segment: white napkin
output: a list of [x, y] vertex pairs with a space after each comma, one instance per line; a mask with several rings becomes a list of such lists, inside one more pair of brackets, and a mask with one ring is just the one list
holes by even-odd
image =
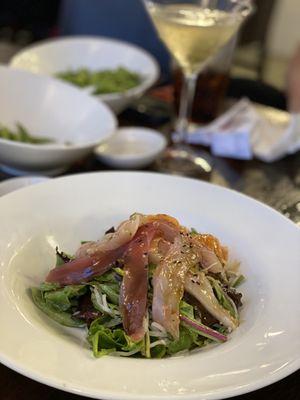
[[289, 114], [285, 112], [267, 107], [252, 104], [248, 99], [242, 99], [224, 114], [206, 126], [196, 129], [188, 135], [188, 142], [192, 144], [201, 144], [206, 146], [210, 146], [211, 150], [214, 155], [239, 159], [250, 159], [255, 157], [266, 162], [271, 162], [279, 159], [288, 154], [294, 153], [300, 149], [300, 114]]

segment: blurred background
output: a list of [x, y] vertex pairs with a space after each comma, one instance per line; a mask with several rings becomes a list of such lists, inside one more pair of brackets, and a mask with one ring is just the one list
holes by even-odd
[[[299, 31], [300, 9], [298, 0], [256, 0], [257, 11], [248, 21], [244, 27], [239, 39], [239, 43], [231, 73], [237, 76], [243, 76], [262, 80], [282, 90], [285, 84], [285, 75], [288, 62], [296, 48], [299, 41]], [[75, 26], [78, 25], [77, 33], [84, 33], [84, 19], [81, 15], [81, 27], [79, 18], [82, 11], [77, 0], [66, 1], [62, 0], [1, 0], [0, 5], [0, 61], [5, 62], [21, 47], [39, 40], [67, 33], [75, 34]], [[96, 3], [102, 3], [102, 0], [84, 1], [88, 19]], [[91, 28], [87, 21], [85, 33], [91, 33]], [[133, 0], [121, 0], [129, 5]], [[72, 33], [70, 28], [73, 19], [74, 29]], [[78, 15], [75, 14], [78, 7]]]
[[[117, 37], [121, 32], [126, 19], [131, 16], [133, 25], [141, 14], [141, 5], [139, 0], [91, 0], [87, 1], [77, 0], [0, 0], [0, 62], [7, 62], [12, 55], [21, 47], [33, 42], [50, 37], [69, 34], [96, 34]], [[299, 0], [256, 0], [256, 13], [248, 20], [239, 38], [239, 42], [230, 75], [263, 81], [281, 90], [285, 89], [285, 79], [288, 62], [296, 48], [300, 38], [298, 26], [300, 18]], [[134, 37], [134, 29], [126, 35], [122, 35], [124, 40], [133, 41], [149, 50], [164, 62], [166, 56], [157, 44], [152, 44], [146, 29], [148, 27], [153, 35], [150, 25], [143, 31], [147, 37], [141, 38], [139, 34]], [[106, 2], [112, 7], [113, 3], [121, 9], [112, 11], [110, 21], [103, 24], [107, 19], [105, 14], [109, 12], [109, 5], [107, 12], [103, 11], [103, 7]], [[129, 16], [125, 16], [122, 8], [128, 11]], [[120, 27], [106, 26], [110, 24]]]

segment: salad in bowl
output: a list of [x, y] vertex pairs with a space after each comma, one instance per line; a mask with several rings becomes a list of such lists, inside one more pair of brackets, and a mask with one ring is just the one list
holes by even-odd
[[48, 317], [65, 326], [87, 329], [87, 338], [95, 357], [110, 355], [130, 357], [161, 358], [201, 348], [211, 343], [221, 343], [227, 341], [229, 334], [239, 326], [239, 310], [242, 305], [242, 294], [235, 289], [245, 279], [239, 272], [239, 262], [229, 262], [227, 247], [223, 246], [217, 238], [212, 235], [184, 227], [174, 218], [165, 214], [147, 215], [136, 213], [117, 227], [110, 228], [101, 240], [83, 242], [75, 254], [71, 256], [56, 248], [57, 264], [48, 274], [40, 287], [31, 287], [31, 294], [34, 302]]

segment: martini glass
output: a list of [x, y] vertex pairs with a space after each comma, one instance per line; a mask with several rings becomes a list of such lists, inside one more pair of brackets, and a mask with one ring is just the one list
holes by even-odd
[[208, 153], [197, 151], [187, 144], [189, 122], [198, 74], [202, 71], [219, 50], [236, 34], [242, 23], [252, 10], [251, 0], [144, 0], [148, 12], [160, 37], [182, 69], [184, 75], [178, 116], [175, 125], [175, 132], [172, 138], [173, 142], [159, 161], [159, 169], [174, 173], [188, 174], [209, 173], [212, 166]]

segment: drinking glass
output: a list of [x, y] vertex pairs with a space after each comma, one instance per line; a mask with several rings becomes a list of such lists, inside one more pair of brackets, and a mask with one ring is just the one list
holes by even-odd
[[188, 174], [201, 170], [210, 173], [211, 165], [207, 158], [194, 150], [185, 143], [188, 133], [188, 127], [198, 74], [202, 71], [219, 50], [236, 34], [242, 23], [252, 10], [251, 0], [144, 0], [145, 6], [160, 37], [180, 66], [183, 72], [184, 80], [181, 91], [179, 112], [175, 126], [175, 132], [172, 145], [163, 156], [160, 163], [161, 169], [173, 172]]

